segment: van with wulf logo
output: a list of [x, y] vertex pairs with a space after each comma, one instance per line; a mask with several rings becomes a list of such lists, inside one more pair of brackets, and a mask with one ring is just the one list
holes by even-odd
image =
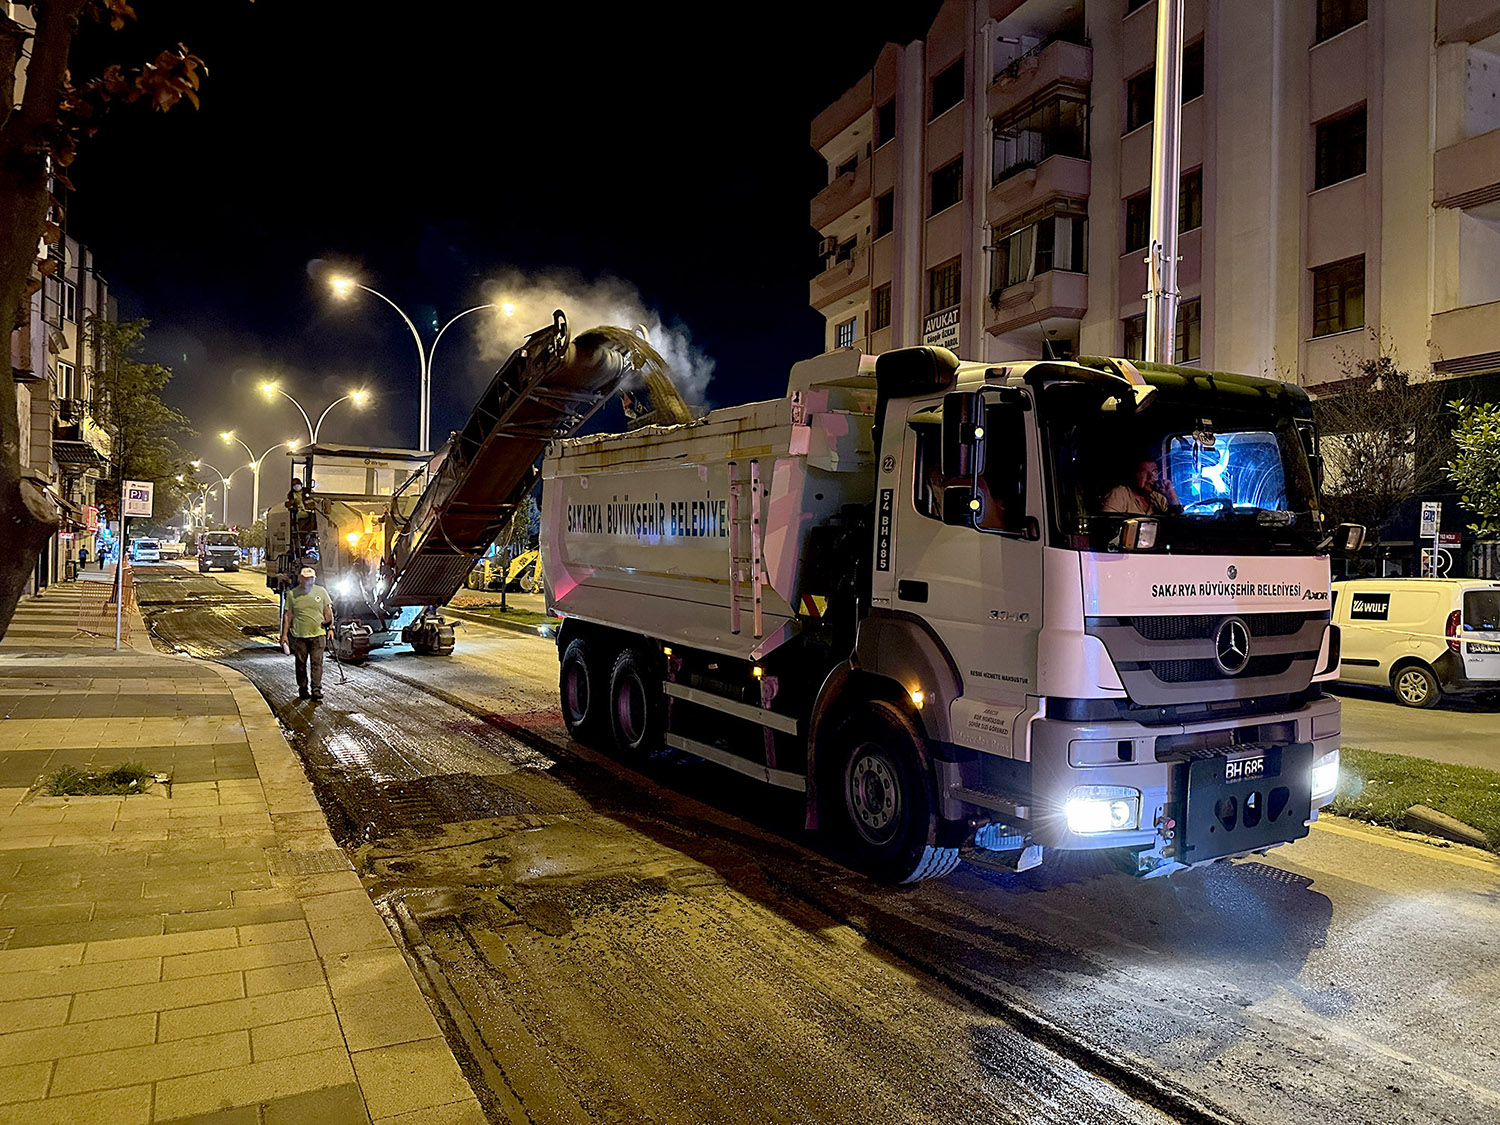
[[1442, 695], [1500, 688], [1500, 582], [1476, 579], [1386, 579], [1354, 579], [1333, 584], [1335, 621], [1342, 636], [1341, 682], [1392, 688], [1399, 703], [1424, 709], [1436, 706]]
[[1317, 489], [1319, 458], [1309, 399], [1300, 388], [1265, 379], [1110, 359], [964, 364], [943, 348], [921, 347], [870, 357], [843, 350], [795, 365], [784, 398], [717, 410], [694, 423], [556, 441], [545, 456], [541, 547], [549, 609], [557, 612], [563, 718], [574, 738], [631, 759], [668, 747], [803, 795], [808, 825], [838, 832], [856, 863], [881, 879], [908, 881], [947, 874], [964, 858], [1019, 871], [1064, 851], [1110, 851], [1143, 876], [1257, 852], [1302, 837], [1337, 785], [1340, 708], [1322, 688], [1338, 674], [1339, 642], [1330, 619], [1328, 544]]

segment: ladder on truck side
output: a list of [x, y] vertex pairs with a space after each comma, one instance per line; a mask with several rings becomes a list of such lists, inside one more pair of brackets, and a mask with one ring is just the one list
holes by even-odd
[[390, 543], [385, 561], [391, 585], [381, 598], [386, 607], [443, 605], [458, 591], [472, 567], [496, 539], [535, 483], [535, 463], [550, 442], [573, 434], [613, 395], [623, 367], [617, 355], [601, 351], [586, 355], [570, 343], [566, 316], [557, 310], [552, 325], [533, 334], [502, 364], [462, 429], [453, 433], [440, 464]]

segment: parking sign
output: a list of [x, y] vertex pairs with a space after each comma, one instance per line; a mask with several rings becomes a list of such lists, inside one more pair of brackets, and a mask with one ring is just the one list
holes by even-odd
[[122, 514], [127, 517], [148, 517], [152, 516], [154, 486], [153, 482], [125, 481], [123, 486], [122, 505]]
[[1437, 535], [1439, 530], [1441, 505], [1437, 502], [1423, 502], [1421, 508], [1420, 535], [1424, 537], [1431, 537]]

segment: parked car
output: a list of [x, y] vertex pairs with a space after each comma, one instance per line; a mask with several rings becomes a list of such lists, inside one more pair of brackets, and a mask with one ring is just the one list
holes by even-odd
[[1333, 619], [1341, 634], [1340, 682], [1391, 687], [1403, 705], [1425, 708], [1435, 707], [1443, 693], [1460, 693], [1500, 688], [1500, 582], [1478, 579], [1430, 579], [1392, 578], [1351, 580], [1333, 583]]
[[142, 538], [134, 540], [131, 546], [132, 561], [136, 563], [152, 562], [160, 562], [161, 557], [159, 540]]

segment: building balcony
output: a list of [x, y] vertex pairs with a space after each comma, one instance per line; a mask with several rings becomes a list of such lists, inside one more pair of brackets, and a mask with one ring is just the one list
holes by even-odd
[[1086, 274], [1053, 270], [1037, 275], [1029, 281], [992, 292], [991, 299], [986, 306], [984, 327], [987, 332], [997, 335], [1039, 322], [1058, 319], [1076, 320], [1083, 316], [1088, 307], [1088, 278]]
[[1434, 204], [1442, 207], [1465, 208], [1500, 200], [1500, 129], [1494, 129], [1438, 150], [1434, 155]]
[[1086, 159], [1057, 155], [1046, 158], [1035, 167], [1015, 172], [989, 189], [986, 199], [986, 217], [992, 225], [1001, 224], [1007, 219], [1016, 218], [1050, 200], [1057, 198], [1087, 199], [1090, 189], [1090, 162]]
[[810, 209], [811, 225], [821, 231], [829, 224], [871, 195], [871, 161], [863, 160], [854, 170], [836, 178], [814, 196]]
[[834, 263], [811, 280], [809, 302], [815, 309], [822, 310], [836, 302], [855, 293], [869, 284], [870, 254], [868, 248], [861, 248], [848, 260]]
[[1438, 0], [1436, 25], [1437, 42], [1441, 44], [1459, 42], [1476, 43], [1500, 31], [1500, 0]]
[[1432, 320], [1432, 359], [1435, 370], [1447, 374], [1468, 374], [1500, 368], [1500, 301], [1492, 301], [1433, 314]]
[[1060, 84], [1086, 89], [1092, 80], [1092, 51], [1089, 46], [1077, 43], [1055, 40], [1011, 63], [997, 74], [989, 87], [987, 111], [992, 118], [1008, 114], [1053, 85]]
[[869, 72], [814, 118], [810, 132], [811, 147], [819, 150], [856, 122], [862, 114], [869, 112], [873, 109], [873, 74]]

